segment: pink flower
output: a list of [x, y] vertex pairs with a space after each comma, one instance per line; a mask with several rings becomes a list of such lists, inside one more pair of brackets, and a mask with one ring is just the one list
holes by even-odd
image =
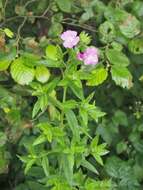
[[77, 45], [77, 44], [79, 41], [79, 36], [77, 36], [77, 32], [76, 31], [68, 30], [66, 31], [61, 34], [61, 38], [64, 42], [63, 41], [63, 46], [66, 48], [72, 48]]
[[84, 57], [84, 53], [78, 53], [77, 55], [77, 59], [81, 61], [83, 61]]
[[78, 53], [77, 58], [79, 60], [83, 61], [85, 65], [96, 65], [98, 63], [98, 59], [99, 53], [97, 48], [93, 47], [89, 47], [85, 50], [86, 51], [82, 53]]

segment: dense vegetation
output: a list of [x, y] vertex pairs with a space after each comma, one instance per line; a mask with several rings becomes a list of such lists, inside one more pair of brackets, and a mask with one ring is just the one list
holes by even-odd
[[7, 190], [129, 190], [143, 190], [143, 185], [143, 62], [143, 0], [32, 0], [0, 0], [0, 190]]

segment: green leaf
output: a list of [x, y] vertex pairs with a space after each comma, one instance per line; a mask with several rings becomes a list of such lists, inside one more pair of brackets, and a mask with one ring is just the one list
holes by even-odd
[[33, 144], [33, 146], [39, 145], [40, 144], [46, 141], [46, 137], [43, 135], [41, 135], [37, 138], [36, 139]]
[[46, 57], [46, 60], [42, 60], [38, 61], [39, 66], [40, 65], [43, 65], [50, 68], [61, 68], [65, 66], [62, 64], [63, 63], [58, 60], [57, 61], [50, 59]]
[[38, 65], [39, 59], [40, 61], [40, 56], [36, 54], [36, 55], [32, 53], [24, 52], [22, 55], [21, 59], [23, 60], [23, 64], [26, 66], [30, 67], [30, 68]]
[[114, 111], [114, 115], [112, 117], [112, 121], [118, 125], [126, 126], [130, 125], [128, 123], [128, 119], [126, 113], [120, 110], [116, 110], [118, 111]]
[[78, 103], [74, 100], [69, 100], [63, 103], [62, 104], [63, 110], [75, 109], [78, 105]]
[[49, 123], [45, 122], [41, 122], [43, 123], [39, 123], [37, 126], [43, 133], [47, 139], [51, 144], [53, 136], [52, 132], [52, 128], [50, 127], [52, 127]]
[[100, 25], [99, 30], [99, 34], [100, 38], [98, 39], [102, 40], [100, 41], [106, 44], [107, 43], [109, 43], [113, 41], [115, 37], [115, 30], [114, 26], [111, 22], [107, 21], [104, 22], [104, 23]]
[[111, 7], [108, 7], [104, 13], [105, 18], [111, 22], [111, 23], [116, 24], [117, 24], [123, 21], [127, 18], [128, 14], [127, 12], [119, 8], [114, 8], [110, 6]]
[[83, 87], [82, 89], [82, 84], [80, 80], [72, 80], [74, 81], [70, 81], [68, 85], [69, 85], [69, 87], [72, 91], [78, 98], [82, 100], [83, 98], [84, 100]]
[[116, 65], [119, 67], [122, 66], [123, 67], [124, 66], [125, 67], [129, 65], [130, 64], [129, 60], [127, 56], [121, 52], [114, 49], [109, 49], [106, 51], [106, 55], [108, 59], [111, 64]]
[[85, 126], [87, 126], [88, 122], [88, 113], [86, 109], [85, 111], [85, 109], [81, 107], [79, 110], [79, 114], [81, 117]]
[[24, 172], [26, 175], [27, 173], [31, 168], [33, 164], [34, 164], [36, 160], [34, 159], [29, 160], [26, 164], [26, 166]]
[[122, 141], [118, 143], [116, 147], [116, 150], [118, 154], [120, 154], [125, 151], [127, 150], [127, 146], [126, 142], [125, 142]]
[[52, 81], [45, 85], [44, 86], [43, 88], [45, 93], [50, 94], [55, 88], [58, 84], [59, 82], [59, 78], [58, 77], [54, 77], [54, 79]]
[[105, 114], [105, 112], [103, 112], [97, 107], [93, 104], [83, 103], [82, 107], [85, 111], [86, 109], [86, 111], [90, 117], [96, 121], [99, 119], [97, 118], [103, 117]]
[[105, 143], [98, 145], [99, 140], [99, 136], [96, 136], [92, 141], [90, 146], [91, 150], [91, 153], [99, 164], [103, 165], [103, 162], [101, 156], [102, 156], [106, 155], [109, 151], [105, 149], [106, 145], [106, 143]]
[[72, 2], [72, 0], [56, 0], [56, 2], [61, 10], [62, 11], [67, 13], [71, 12]]
[[58, 59], [58, 50], [56, 46], [52, 45], [48, 45], [46, 49], [46, 54], [47, 58], [51, 59], [52, 60], [57, 61]]
[[36, 103], [34, 105], [32, 112], [32, 118], [34, 118], [40, 110], [40, 100], [38, 99]]
[[97, 146], [99, 141], [99, 136], [98, 135], [92, 140], [91, 144], [91, 148], [93, 148]]
[[103, 68], [97, 68], [99, 69], [94, 69], [96, 70], [92, 71], [91, 77], [88, 81], [87, 79], [87, 85], [90, 86], [98, 86], [98, 85], [103, 83], [107, 78], [108, 74], [107, 70]]
[[49, 176], [49, 161], [47, 157], [48, 156], [44, 157], [43, 157], [41, 162], [44, 172], [47, 177]]
[[91, 36], [89, 36], [89, 34], [84, 31], [81, 32], [79, 38], [80, 36], [80, 41], [81, 43], [86, 45], [90, 44], [91, 40]]
[[53, 38], [58, 37], [59, 37], [63, 30], [63, 28], [62, 24], [61, 24], [57, 22], [52, 22], [52, 23], [49, 29], [48, 35]]
[[37, 181], [32, 181], [32, 178], [31, 181], [29, 180], [26, 181], [26, 183], [28, 187], [25, 189], [23, 190], [47, 190], [47, 187], [46, 187], [40, 183], [36, 182]]
[[112, 48], [116, 50], [121, 52], [123, 49], [123, 45], [118, 42], [114, 41], [111, 43]]
[[77, 119], [73, 111], [72, 110], [68, 110], [67, 112], [66, 110], [65, 116], [66, 114], [67, 121], [70, 128], [73, 134], [73, 138], [74, 136], [75, 138], [78, 142], [80, 138], [79, 133], [79, 128]]
[[85, 184], [85, 189], [87, 190], [91, 189], [89, 190], [111, 190], [112, 189], [112, 185], [111, 180], [106, 180], [98, 181], [92, 180], [89, 178], [88, 178]]
[[7, 60], [0, 60], [0, 71], [4, 71], [7, 70], [11, 62]]
[[73, 174], [74, 160], [74, 155], [72, 154], [65, 154], [67, 155], [63, 155], [61, 159], [63, 160], [61, 162], [65, 177], [66, 177], [67, 181], [69, 184], [70, 186], [72, 183], [73, 178]]
[[38, 81], [42, 83], [44, 83], [48, 81], [50, 76], [50, 73], [48, 69], [44, 66], [40, 66], [36, 67], [36, 69], [35, 76]]
[[52, 130], [49, 128], [48, 127], [46, 134], [47, 139], [51, 144], [53, 137]]
[[81, 163], [82, 166], [88, 169], [94, 173], [97, 174], [99, 174], [95, 167], [89, 162], [87, 160], [83, 159]]
[[143, 2], [141, 1], [133, 1], [132, 7], [133, 11], [138, 17], [142, 17], [143, 15]]
[[114, 66], [113, 66], [111, 70], [112, 78], [115, 82], [116, 84], [124, 88], [128, 88], [128, 89], [132, 87], [133, 83], [132, 85], [132, 76], [128, 69], [124, 67]]
[[35, 74], [35, 70], [32, 68], [28, 67], [23, 64], [23, 60], [20, 58], [17, 59], [12, 63], [11, 68], [11, 72], [10, 70], [13, 79], [18, 83], [22, 85], [28, 85], [34, 78]]
[[130, 14], [129, 14], [125, 17], [127, 18], [123, 21], [121, 23], [119, 26], [119, 28], [121, 32], [124, 36], [128, 38], [132, 38], [140, 33], [140, 25], [141, 27], [139, 20], [134, 16]]
[[6, 28], [3, 30], [6, 35], [10, 38], [12, 38], [14, 35], [12, 31], [10, 29]]
[[137, 38], [139, 39], [134, 39], [129, 42], [128, 47], [131, 52], [135, 54], [143, 54], [143, 38]]
[[43, 94], [39, 99], [40, 103], [40, 107], [43, 112], [45, 111], [48, 105], [48, 99], [47, 94]]
[[114, 178], [120, 178], [120, 169], [122, 164], [122, 160], [115, 156], [111, 156], [113, 157], [109, 157], [106, 162], [105, 167], [106, 170], [109, 175], [110, 176]]

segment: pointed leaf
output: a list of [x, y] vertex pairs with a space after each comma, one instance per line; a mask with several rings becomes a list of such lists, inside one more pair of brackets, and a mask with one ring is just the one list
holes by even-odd
[[73, 134], [73, 138], [74, 136], [77, 141], [79, 141], [80, 136], [79, 135], [79, 131], [78, 122], [76, 117], [73, 111], [72, 110], [68, 110], [67, 112], [66, 110], [65, 116], [66, 114], [67, 121], [70, 128]]

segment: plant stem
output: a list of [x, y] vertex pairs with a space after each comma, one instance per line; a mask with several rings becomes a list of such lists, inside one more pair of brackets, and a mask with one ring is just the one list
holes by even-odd
[[[67, 87], [64, 87], [63, 90], [63, 102], [62, 100], [63, 104], [66, 100]], [[61, 116], [61, 125], [63, 128], [64, 124], [64, 111], [62, 109]]]
[[63, 104], [65, 102], [66, 98], [67, 87], [64, 87], [63, 96]]
[[17, 52], [17, 56], [19, 52], [19, 42], [21, 38], [21, 31], [23, 27], [27, 20], [27, 17], [24, 17], [23, 21], [18, 28], [17, 33], [16, 42]]

